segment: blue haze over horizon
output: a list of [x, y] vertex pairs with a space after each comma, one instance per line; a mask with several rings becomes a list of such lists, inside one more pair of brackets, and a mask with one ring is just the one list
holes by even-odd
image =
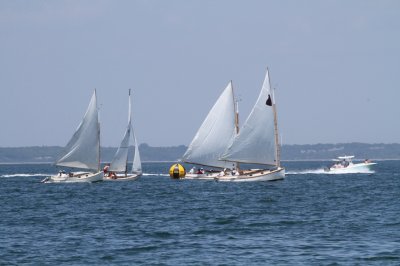
[[118, 146], [127, 124], [128, 88], [133, 89], [133, 116], [135, 129], [139, 142], [155, 146], [188, 145], [208, 112], [228, 82], [232, 79], [236, 95], [240, 100], [240, 122], [244, 122], [258, 96], [267, 66], [270, 71], [272, 86], [276, 88], [279, 126], [284, 144], [344, 143], [349, 142], [382, 143], [400, 143], [399, 103], [400, 95], [400, 2], [395, 0], [303, 1], [286, 0], [282, 1], [210, 1], [108, 1], [24, 1], [0, 1], [0, 87], [2, 98], [0, 113], [2, 128], [0, 132], [0, 147], [25, 146], [64, 146], [69, 140], [84, 114], [94, 88], [97, 88], [102, 134], [102, 146]]

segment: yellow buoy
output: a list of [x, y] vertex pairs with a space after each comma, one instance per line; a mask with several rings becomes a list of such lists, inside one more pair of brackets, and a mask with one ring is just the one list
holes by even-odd
[[169, 172], [171, 178], [175, 178], [176, 179], [185, 177], [186, 173], [186, 171], [184, 167], [180, 164], [175, 164], [171, 166]]

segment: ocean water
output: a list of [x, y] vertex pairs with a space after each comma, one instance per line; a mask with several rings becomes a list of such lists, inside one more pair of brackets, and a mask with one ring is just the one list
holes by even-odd
[[45, 177], [58, 171], [54, 166], [43, 164], [0, 165], [0, 265], [7, 265], [184, 265], [400, 265], [400, 161], [379, 161], [375, 168], [375, 173], [326, 175], [322, 170], [329, 162], [283, 162], [288, 174], [286, 180], [273, 182], [229, 183], [209, 181], [171, 180], [167, 174], [170, 163], [144, 163], [143, 168], [146, 174], [136, 182], [103, 182], [92, 184], [44, 184], [39, 181]]

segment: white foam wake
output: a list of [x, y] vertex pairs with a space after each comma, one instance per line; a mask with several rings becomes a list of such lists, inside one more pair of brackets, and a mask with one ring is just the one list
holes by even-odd
[[375, 173], [375, 171], [366, 169], [346, 169], [334, 172], [331, 171], [327, 172], [323, 168], [319, 169], [311, 169], [296, 171], [287, 171], [286, 174], [289, 175], [295, 175], [314, 174], [324, 174], [329, 175], [348, 174], [355, 174], [360, 173], [367, 174], [371, 174]]
[[144, 173], [141, 175], [146, 176], [170, 176], [167, 174], [161, 174], [163, 173], [158, 174]]
[[9, 174], [1, 175], [0, 177], [5, 178], [20, 177], [24, 177], [41, 176], [49, 176], [49, 174], [44, 174], [40, 173], [36, 174], [18, 173], [14, 174]]
[[[44, 176], [49, 176], [52, 174], [36, 173], [37, 174], [29, 173], [16, 173], [14, 174], [8, 174], [0, 175], [0, 178], [5, 178], [22, 177], [27, 177]], [[141, 175], [146, 176], [169, 176], [168, 174], [164, 174], [160, 173], [158, 174], [144, 173]]]
[[327, 174], [323, 168], [319, 169], [310, 169], [295, 171], [286, 171], [286, 174], [290, 175], [294, 175], [311, 174]]

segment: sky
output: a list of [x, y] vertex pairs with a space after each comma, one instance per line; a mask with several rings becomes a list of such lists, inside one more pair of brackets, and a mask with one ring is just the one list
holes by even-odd
[[138, 142], [156, 146], [188, 145], [211, 108], [231, 79], [239, 101], [240, 119], [243, 123], [257, 98], [268, 66], [272, 85], [276, 90], [279, 130], [284, 144], [344, 143], [348, 142], [383, 143], [400, 143], [400, 1], [394, 0], [328, 0], [238, 1], [224, 0], [114, 1], [110, 0], [54, 1], [2, 0], [0, 4], [0, 123], [0, 147], [45, 146], [65, 146], [83, 117], [94, 89], [97, 89], [100, 112], [102, 146], [119, 146], [128, 120], [128, 89], [133, 90], [133, 119]]

